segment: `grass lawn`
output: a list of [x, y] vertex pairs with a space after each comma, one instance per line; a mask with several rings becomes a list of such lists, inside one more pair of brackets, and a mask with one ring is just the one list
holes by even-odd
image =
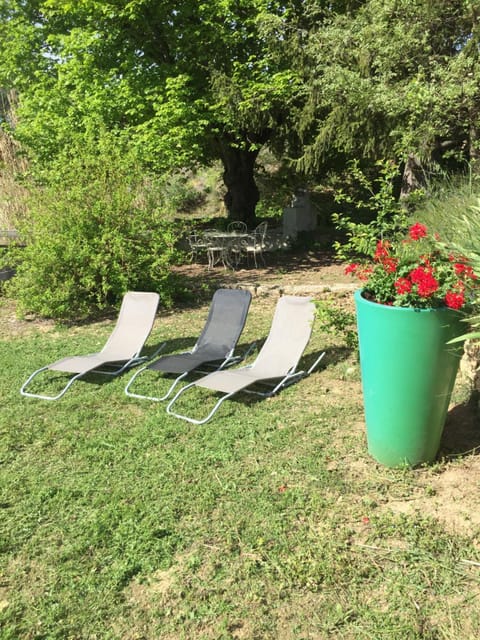
[[[111, 380], [93, 376], [75, 383], [61, 401], [50, 402], [20, 397], [19, 388], [31, 371], [60, 357], [98, 350], [109, 333], [113, 322], [107, 321], [68, 329], [36, 324], [16, 334], [3, 322], [0, 340], [1, 519], [0, 640], [40, 639], [125, 640], [237, 639], [262, 640], [353, 639], [471, 639], [480, 637], [480, 528], [479, 465], [476, 454], [444, 459], [427, 469], [391, 470], [375, 465], [366, 450], [357, 358], [334, 336], [316, 327], [306, 355], [307, 362], [325, 348], [328, 352], [320, 371], [268, 401], [243, 396], [225, 403], [212, 421], [200, 427], [166, 416], [164, 405], [131, 399], [122, 393], [130, 374]], [[151, 349], [167, 339], [171, 350], [191, 347], [207, 315], [207, 304], [159, 315], [148, 344]], [[253, 299], [242, 343], [266, 336], [276, 300], [272, 296]], [[212, 398], [205, 390], [186, 401], [190, 411], [203, 411]], [[155, 380], [157, 392], [166, 387]]]

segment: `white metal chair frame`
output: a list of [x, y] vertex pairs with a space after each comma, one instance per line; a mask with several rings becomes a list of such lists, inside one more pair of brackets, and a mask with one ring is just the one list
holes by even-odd
[[220, 237], [213, 237], [207, 240], [208, 269], [211, 269], [221, 262], [225, 269], [227, 266], [227, 262], [226, 258], [227, 256], [228, 246], [224, 239]]
[[[261, 380], [256, 380], [255, 384], [262, 384], [272, 386], [270, 391], [263, 392], [256, 390], [244, 388], [241, 391], [245, 393], [257, 395], [265, 398], [273, 396], [281, 390], [295, 383], [311, 374], [317, 367], [325, 355], [323, 351], [308, 370], [303, 370], [297, 371], [295, 366], [283, 377], [277, 383], [271, 383]], [[217, 411], [223, 402], [240, 392], [233, 391], [222, 396], [216, 403], [212, 409], [204, 419], [197, 419], [173, 411], [172, 406], [183, 393], [197, 384], [196, 382], [192, 382], [179, 390], [167, 406], [166, 410], [168, 414], [187, 421], [194, 424], [201, 425], [209, 421]], [[253, 369], [253, 364], [243, 369]]]
[[246, 233], [248, 229], [246, 223], [242, 221], [233, 221], [227, 225], [227, 231], [230, 232], [237, 232]]
[[[138, 364], [156, 355], [164, 348], [164, 344], [151, 356], [141, 356], [140, 354], [153, 325], [159, 298], [158, 293], [142, 292], [127, 292], [124, 296], [116, 324], [109, 338], [101, 351], [83, 356], [72, 356], [42, 367], [33, 372], [21, 387], [20, 392], [23, 396], [48, 400], [57, 400], [65, 394], [75, 381], [90, 373], [112, 376], [116, 376]], [[26, 390], [35, 377], [46, 370], [50, 370], [74, 374], [63, 388], [55, 396], [31, 392]], [[135, 336], [135, 329], [138, 325], [138, 312], [141, 312], [143, 324]], [[104, 370], [110, 366], [111, 370]]]
[[[269, 334], [254, 362], [250, 365], [222, 372], [215, 372], [180, 389], [167, 406], [166, 413], [195, 424], [203, 424], [211, 419], [223, 402], [239, 392], [253, 393], [263, 397], [269, 397], [286, 387], [311, 374], [318, 365], [326, 353], [322, 352], [308, 370], [297, 371], [297, 365], [310, 338], [315, 311], [314, 305], [310, 298], [291, 296], [283, 296], [277, 304]], [[223, 393], [212, 409], [205, 418], [197, 419], [174, 411], [173, 406], [181, 395], [194, 386]], [[272, 388], [266, 392], [248, 388], [257, 383]]]
[[191, 253], [191, 257], [192, 261], [196, 259], [199, 254], [204, 253], [207, 255], [208, 242], [202, 234], [196, 231], [192, 231], [188, 237], [188, 241]]

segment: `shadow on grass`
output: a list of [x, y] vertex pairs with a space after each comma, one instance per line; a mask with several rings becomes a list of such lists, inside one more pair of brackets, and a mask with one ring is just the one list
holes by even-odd
[[[333, 366], [347, 360], [352, 355], [352, 349], [346, 346], [336, 346], [327, 347], [325, 350], [325, 355], [320, 364], [319, 370], [323, 369], [329, 366]], [[315, 360], [321, 352], [320, 350], [317, 354], [309, 354], [305, 359], [305, 367], [308, 368]]]
[[[307, 371], [316, 361], [320, 356], [322, 352], [326, 354], [311, 373], [321, 373], [327, 366], [335, 364], [347, 359], [351, 355], [351, 350], [346, 347], [331, 347], [324, 350], [319, 350], [311, 352], [304, 357], [297, 369]], [[263, 392], [267, 392], [274, 388], [279, 379], [275, 379], [273, 382], [257, 383], [253, 384], [248, 390], [243, 389], [228, 399], [227, 402], [233, 402], [238, 404], [242, 404], [248, 407], [255, 405], [259, 402], [265, 401], [267, 397], [255, 394], [256, 391]], [[216, 394], [212, 391], [209, 395], [212, 402], [212, 407], [221, 394]], [[304, 378], [300, 378], [298, 381], [291, 385], [286, 385], [293, 387], [301, 383]], [[275, 395], [279, 395], [287, 387], [282, 387]], [[242, 364], [238, 366], [246, 366]], [[224, 407], [229, 405], [225, 404]]]
[[453, 457], [460, 456], [464, 454], [480, 454], [480, 412], [479, 404], [480, 396], [478, 392], [473, 392], [470, 397], [466, 402], [459, 404], [452, 408], [448, 413], [440, 447], [440, 454], [449, 457]]

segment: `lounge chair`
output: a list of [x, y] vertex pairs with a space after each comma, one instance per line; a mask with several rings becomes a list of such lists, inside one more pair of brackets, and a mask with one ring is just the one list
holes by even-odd
[[[224, 401], [241, 391], [257, 394], [264, 397], [272, 396], [279, 391], [312, 373], [325, 354], [321, 354], [307, 371], [296, 370], [299, 361], [310, 339], [315, 312], [314, 304], [309, 297], [284, 296], [278, 301], [269, 334], [255, 361], [250, 365], [231, 370], [214, 372], [186, 386], [176, 394], [167, 406], [167, 413], [195, 424], [202, 424], [210, 420]], [[205, 418], [197, 419], [174, 412], [173, 406], [181, 395], [193, 386], [213, 390], [224, 394]], [[260, 391], [247, 388], [258, 383], [267, 385], [268, 391]]]
[[[25, 396], [49, 400], [55, 400], [61, 398], [75, 381], [89, 373], [96, 373], [114, 376], [118, 375], [127, 369], [147, 359], [139, 355], [151, 331], [154, 322], [159, 300], [158, 294], [151, 292], [127, 292], [123, 299], [116, 325], [102, 350], [88, 355], [68, 357], [41, 368], [32, 373], [21, 388], [20, 393]], [[74, 374], [60, 392], [56, 395], [52, 396], [25, 391], [27, 387], [38, 374], [47, 370], [57, 371], [69, 374]]]
[[[191, 351], [165, 356], [148, 365], [141, 368], [132, 376], [125, 389], [125, 393], [131, 397], [156, 401], [166, 400], [180, 381], [184, 379], [189, 373], [205, 365], [213, 365], [215, 369], [222, 369], [244, 358], [246, 354], [241, 357], [233, 355], [237, 343], [245, 323], [252, 295], [247, 290], [219, 289], [214, 294], [206, 323], [195, 345]], [[161, 372], [165, 374], [173, 374], [177, 376], [166, 393], [160, 397], [143, 395], [131, 392], [130, 388], [133, 382], [146, 370]]]

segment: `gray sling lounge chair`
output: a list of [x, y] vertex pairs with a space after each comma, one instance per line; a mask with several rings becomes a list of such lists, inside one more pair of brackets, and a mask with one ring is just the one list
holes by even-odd
[[[139, 363], [145, 361], [146, 357], [140, 357], [140, 353], [146, 340], [150, 333], [154, 322], [159, 300], [158, 294], [151, 292], [127, 292], [123, 299], [116, 325], [105, 345], [100, 352], [82, 356], [68, 357], [41, 368], [32, 373], [20, 389], [21, 395], [49, 400], [55, 400], [63, 396], [75, 381], [88, 373], [96, 373], [114, 376]], [[58, 371], [69, 374], [74, 374], [63, 388], [57, 395], [51, 396], [37, 393], [27, 392], [26, 388], [37, 375], [46, 370]]]
[[[167, 413], [195, 424], [202, 424], [210, 420], [224, 401], [242, 390], [265, 397], [273, 395], [283, 388], [292, 384], [311, 373], [324, 356], [323, 352], [307, 371], [297, 371], [296, 367], [310, 339], [315, 311], [314, 305], [310, 298], [291, 296], [283, 296], [278, 302], [269, 334], [255, 361], [251, 365], [225, 371], [214, 372], [186, 386], [177, 393], [167, 406]], [[219, 392], [224, 394], [205, 418], [197, 419], [174, 412], [172, 408], [180, 396], [193, 386], [197, 386]], [[269, 391], [256, 391], [247, 388], [257, 383], [266, 384]]]
[[[241, 357], [232, 355], [245, 323], [251, 299], [250, 292], [243, 290], [219, 289], [214, 294], [205, 326], [192, 351], [162, 357], [150, 364], [139, 369], [129, 381], [124, 392], [131, 397], [156, 401], [162, 401], [168, 398], [178, 383], [182, 380], [191, 372], [205, 365], [213, 365], [215, 369], [222, 369], [244, 358], [246, 354]], [[177, 376], [166, 393], [160, 397], [143, 395], [130, 391], [131, 384], [146, 370], [156, 371]]]

